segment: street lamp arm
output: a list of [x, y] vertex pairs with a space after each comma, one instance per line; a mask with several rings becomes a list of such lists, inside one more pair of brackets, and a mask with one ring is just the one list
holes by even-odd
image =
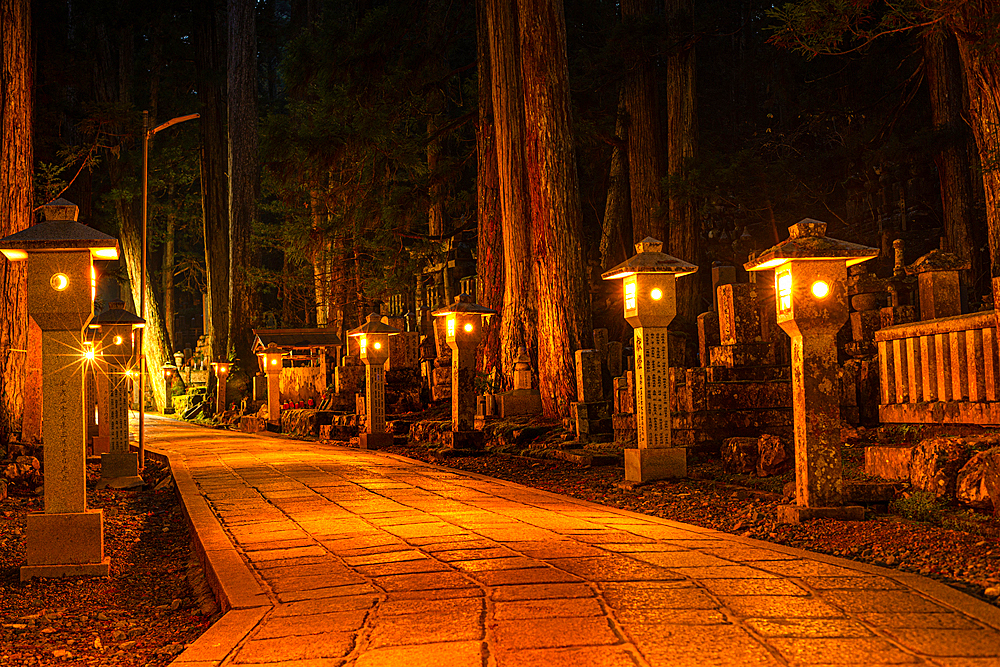
[[159, 132], [168, 128], [173, 125], [190, 120], [200, 118], [200, 114], [196, 113], [174, 118], [148, 131], [148, 136], [151, 137]]

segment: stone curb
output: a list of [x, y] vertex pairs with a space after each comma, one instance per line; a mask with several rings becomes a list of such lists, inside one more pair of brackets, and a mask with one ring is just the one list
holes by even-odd
[[[381, 455], [394, 458], [408, 463], [413, 462], [514, 488], [531, 490], [547, 496], [631, 518], [638, 518], [687, 531], [786, 554], [801, 558], [817, 561], [869, 574], [882, 576], [921, 593], [1000, 631], [1000, 609], [934, 580], [917, 574], [904, 572], [784, 545], [734, 535], [720, 531], [604, 505], [484, 475], [430, 463], [387, 452], [376, 452]], [[351, 447], [334, 445], [346, 449]]]
[[272, 602], [230, 540], [205, 499], [198, 490], [183, 455], [146, 449], [150, 453], [165, 459], [173, 477], [183, 513], [187, 519], [194, 548], [200, 560], [207, 580], [224, 614], [169, 664], [181, 667], [215, 667], [221, 664], [273, 608]]

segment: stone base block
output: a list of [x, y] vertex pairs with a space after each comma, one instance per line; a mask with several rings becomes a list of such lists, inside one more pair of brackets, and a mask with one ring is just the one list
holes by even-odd
[[92, 455], [96, 456], [110, 452], [110, 436], [94, 436], [92, 439]]
[[[109, 486], [113, 488], [130, 488], [143, 485], [138, 473], [138, 453], [130, 452], [112, 452], [101, 455], [101, 479], [98, 484], [98, 488]], [[129, 479], [129, 486], [121, 486], [117, 480]]]
[[778, 505], [777, 519], [779, 523], [799, 524], [805, 521], [822, 518], [839, 520], [856, 521], [864, 520], [864, 508], [860, 506], [812, 507], [793, 505]]
[[393, 444], [393, 435], [388, 433], [363, 433], [359, 434], [359, 446], [361, 449], [378, 450]]
[[110, 558], [106, 557], [99, 563], [56, 565], [21, 566], [20, 571], [20, 581], [25, 582], [33, 578], [59, 578], [73, 576], [109, 576], [110, 565]]
[[625, 480], [631, 482], [647, 482], [662, 479], [686, 477], [686, 449], [673, 447], [671, 448], [641, 448], [625, 449]]
[[877, 477], [888, 480], [910, 481], [910, 468], [913, 450], [913, 445], [894, 446], [890, 445], [873, 445], [865, 447], [865, 471], [866, 475]]
[[499, 413], [502, 418], [517, 416], [539, 414], [543, 411], [539, 391], [535, 389], [522, 389], [520, 390], [514, 390], [499, 395]]
[[454, 449], [479, 450], [483, 448], [484, 444], [484, 434], [480, 431], [446, 431], [441, 434], [444, 447]]
[[[102, 576], [108, 573], [103, 548], [103, 511], [98, 509], [75, 513], [28, 513], [25, 537], [27, 567], [21, 570], [22, 581], [35, 576], [63, 576], [76, 573]], [[99, 572], [103, 563], [103, 573]]]

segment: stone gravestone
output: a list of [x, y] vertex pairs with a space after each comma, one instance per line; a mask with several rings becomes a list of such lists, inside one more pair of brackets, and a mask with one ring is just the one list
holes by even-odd
[[603, 400], [602, 367], [600, 353], [596, 350], [577, 350], [575, 354], [577, 387], [577, 402], [571, 403], [571, 416], [574, 420], [577, 438], [582, 441], [588, 440], [593, 434], [611, 432], [609, 402]]
[[513, 390], [499, 395], [500, 417], [539, 414], [542, 410], [539, 390], [532, 388], [532, 370], [529, 357], [524, 347], [519, 347], [513, 370]]

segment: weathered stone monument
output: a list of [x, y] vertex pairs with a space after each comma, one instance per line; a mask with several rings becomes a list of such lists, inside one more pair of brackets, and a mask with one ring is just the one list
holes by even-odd
[[920, 311], [920, 320], [924, 321], [954, 316], [962, 314], [962, 304], [959, 275], [961, 271], [971, 268], [970, 260], [965, 260], [952, 253], [937, 249], [929, 252], [919, 258], [905, 269], [908, 274], [917, 276]]
[[44, 513], [28, 513], [25, 539], [27, 564], [19, 571], [22, 581], [35, 577], [75, 575], [106, 576], [110, 569], [103, 550], [103, 511], [87, 509], [85, 475], [85, 426], [83, 389], [85, 356], [84, 329], [93, 312], [94, 259], [117, 259], [118, 240], [77, 222], [78, 207], [61, 198], [43, 207], [44, 221], [0, 240], [0, 249], [9, 261], [27, 261], [28, 314], [40, 327], [42, 343], [42, 367], [44, 466]]
[[513, 389], [498, 396], [500, 416], [504, 418], [508, 417], [538, 414], [542, 413], [542, 408], [539, 390], [532, 388], [532, 370], [529, 356], [523, 346], [518, 348], [513, 370]]
[[792, 378], [796, 479], [796, 505], [779, 505], [779, 521], [795, 523], [814, 518], [863, 519], [864, 509], [858, 506], [844, 506], [840, 432], [840, 371], [837, 361], [836, 334], [847, 320], [847, 267], [878, 256], [878, 249], [826, 237], [826, 223], [806, 218], [789, 228], [789, 238], [761, 254], [744, 266], [748, 271], [771, 269], [775, 270], [777, 322], [791, 338]]
[[135, 342], [134, 330], [144, 328], [145, 320], [125, 310], [123, 301], [110, 301], [109, 309], [93, 318], [87, 328], [92, 332], [97, 358], [97, 371], [103, 381], [99, 384], [108, 394], [104, 402], [107, 407], [106, 414], [110, 439], [109, 452], [101, 454], [101, 478], [98, 483], [98, 488], [131, 488], [141, 486], [143, 481], [139, 474], [137, 453], [131, 451], [129, 444], [128, 401], [131, 380], [129, 374], [134, 364]]
[[608, 433], [612, 432], [611, 415], [611, 402], [604, 400], [601, 353], [596, 349], [575, 351], [575, 365], [577, 385], [577, 401], [571, 404], [570, 416], [574, 423], [577, 439], [582, 442], [590, 440], [591, 436], [598, 433]]
[[452, 351], [451, 384], [452, 418], [452, 430], [443, 434], [446, 446], [455, 449], [477, 449], [482, 446], [483, 432], [474, 430], [476, 407], [475, 374], [475, 352], [482, 337], [483, 317], [496, 314], [494, 310], [474, 303], [470, 296], [464, 293], [457, 296], [453, 304], [434, 311], [432, 315], [444, 321], [446, 342]]
[[391, 444], [393, 436], [385, 431], [385, 365], [389, 358], [389, 337], [399, 334], [400, 330], [382, 322], [379, 314], [371, 313], [364, 324], [348, 332], [348, 336], [358, 340], [360, 352], [360, 356], [366, 370], [365, 411], [367, 417], [364, 431], [359, 434], [359, 446], [364, 449], [376, 449]]
[[632, 482], [644, 482], [663, 478], [687, 476], [686, 449], [672, 446], [667, 327], [676, 314], [675, 278], [697, 272], [697, 266], [661, 252], [662, 242], [648, 237], [636, 245], [637, 254], [602, 275], [604, 280], [623, 279], [624, 314], [627, 321], [634, 329], [635, 367], [635, 416], [637, 432], [637, 449], [625, 449], [625, 480]]

